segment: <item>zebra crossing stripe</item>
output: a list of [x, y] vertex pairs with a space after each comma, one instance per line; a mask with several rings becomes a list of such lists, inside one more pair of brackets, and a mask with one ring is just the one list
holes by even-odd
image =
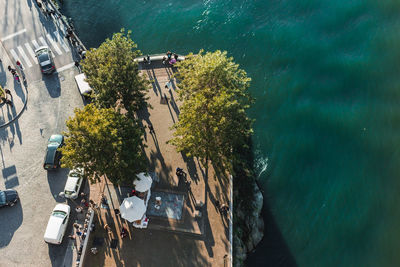
[[62, 51], [61, 50], [50, 34], [46, 34], [47, 39], [52, 45], [54, 49], [55, 47], [55, 49], [58, 54], [58, 55], [62, 55]]
[[69, 52], [70, 50], [64, 41], [63, 37], [62, 37], [58, 31], [55, 31], [54, 34], [56, 37], [56, 38], [60, 43], [63, 48], [66, 52]]
[[[39, 37], [39, 41], [41, 42], [43, 46], [45, 46], [49, 47], [49, 46], [46, 41], [45, 41], [43, 37]], [[51, 53], [52, 57], [54, 58], [55, 57], [54, 53]]]
[[31, 41], [33, 45], [35, 48], [36, 49], [40, 48], [39, 47], [39, 45], [36, 40], [33, 40]]
[[32, 67], [32, 64], [29, 59], [25, 53], [25, 52], [21, 46], [19, 46], [17, 47], [20, 54], [22, 56], [28, 67]]
[[38, 64], [38, 62], [33, 50], [29, 44], [30, 43], [25, 43], [25, 46], [27, 50], [34, 62], [34, 63]]
[[15, 61], [19, 61], [19, 58], [17, 54], [14, 49], [10, 49], [10, 52], [13, 57]]

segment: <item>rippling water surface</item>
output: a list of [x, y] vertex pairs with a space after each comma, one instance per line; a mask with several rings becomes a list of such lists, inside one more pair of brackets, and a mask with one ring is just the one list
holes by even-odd
[[133, 38], [144, 53], [157, 53], [169, 50], [181, 53], [196, 52], [202, 48], [206, 50], [226, 49], [253, 79], [251, 91], [256, 100], [250, 115], [256, 119], [254, 140], [257, 168], [269, 208], [266, 217], [272, 218], [277, 227], [271, 227], [267, 221], [267, 236], [248, 262], [248, 266], [268, 266], [285, 265], [290, 257], [300, 266], [400, 266], [400, 176], [400, 155], [399, 144], [400, 108], [400, 1], [390, 1], [262, 0], [243, 1], [215, 0], [200, 1], [186, 0], [163, 1], [105, 0], [64, 0], [64, 12], [73, 19], [79, 34], [88, 47], [95, 47], [122, 27], [133, 31]]

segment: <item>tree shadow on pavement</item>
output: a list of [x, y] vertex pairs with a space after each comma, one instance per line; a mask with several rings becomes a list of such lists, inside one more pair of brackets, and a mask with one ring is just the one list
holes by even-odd
[[0, 223], [0, 249], [7, 246], [10, 242], [12, 240], [13, 236], [17, 229], [21, 226], [23, 219], [23, 212], [22, 207], [20, 201], [17, 204], [12, 207], [6, 207], [0, 208], [1, 210]]
[[158, 172], [160, 179], [160, 181], [159, 186], [168, 188], [173, 182], [171, 177], [172, 167], [166, 165], [164, 158], [161, 153], [159, 149], [156, 150], [158, 151], [151, 151], [148, 159], [149, 163], [149, 169], [154, 170], [156, 170], [157, 165], [159, 164], [161, 165]]
[[193, 180], [197, 185], [199, 181], [198, 171], [195, 162], [192, 157], [187, 157], [185, 153], [183, 152], [181, 152], [181, 155], [183, 160], [186, 164], [187, 170], [192, 181]]

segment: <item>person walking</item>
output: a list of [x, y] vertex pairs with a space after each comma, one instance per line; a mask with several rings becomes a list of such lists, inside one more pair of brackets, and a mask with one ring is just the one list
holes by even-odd
[[79, 72], [80, 74], [81, 72], [81, 70], [80, 65], [78, 61], [75, 61], [75, 65], [77, 68]]
[[19, 74], [14, 73], [16, 74], [13, 74], [16, 82], [19, 84], [20, 84], [20, 79], [18, 75]]
[[149, 64], [151, 64], [151, 60], [149, 55], [147, 55], [147, 64], [151, 65]]
[[5, 95], [6, 94], [7, 94], [11, 96], [12, 97], [11, 93], [9, 89], [4, 88]]
[[225, 216], [227, 216], [229, 210], [229, 206], [226, 204], [222, 204], [220, 207], [220, 213], [224, 215]]
[[16, 63], [17, 66], [22, 72], [24, 68], [23, 67], [19, 60], [17, 60]]

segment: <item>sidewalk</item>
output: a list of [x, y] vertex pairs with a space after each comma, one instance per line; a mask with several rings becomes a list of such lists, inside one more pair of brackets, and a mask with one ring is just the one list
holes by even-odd
[[4, 88], [10, 89], [12, 96], [7, 95], [7, 98], [13, 102], [13, 107], [4, 103], [0, 103], [0, 128], [8, 125], [14, 121], [22, 114], [25, 109], [28, 98], [28, 94], [27, 87], [24, 86], [20, 72], [18, 72], [21, 79], [20, 84], [15, 81], [12, 75], [8, 70], [8, 65], [15, 69], [15, 62], [11, 62], [9, 57], [0, 41], [0, 58], [3, 62], [0, 62], [0, 85]]
[[[149, 103], [154, 109], [144, 109], [138, 114], [144, 126], [153, 125], [155, 133], [150, 133], [147, 126], [145, 136], [145, 151], [148, 159], [150, 172], [154, 172], [158, 179], [154, 186], [147, 211], [149, 222], [147, 229], [136, 229], [116, 215], [113, 208], [117, 208], [131, 188], [115, 187], [110, 184], [105, 184], [103, 180], [100, 184], [91, 185], [91, 198], [99, 203], [101, 193], [104, 187], [104, 192], [109, 202], [109, 209], [100, 208], [96, 218], [96, 230], [91, 236], [93, 240], [89, 240], [89, 248], [93, 245], [99, 249], [99, 253], [95, 255], [89, 253], [85, 262], [85, 266], [187, 266], [225, 266], [230, 247], [229, 238], [229, 222], [227, 218], [220, 214], [216, 206], [217, 199], [221, 204], [229, 202], [229, 179], [214, 175], [212, 168], [209, 168], [208, 175], [196, 159], [187, 158], [183, 154], [176, 152], [174, 147], [166, 143], [172, 136], [171, 126], [178, 118], [180, 104], [177, 100], [175, 80], [172, 78], [173, 68], [163, 66], [160, 61], [152, 61], [151, 65], [144, 65], [141, 73], [153, 81], [148, 93]], [[170, 202], [172, 209], [180, 209], [179, 218], [173, 219], [163, 214], [157, 214], [151, 215], [152, 199], [157, 195], [162, 195], [163, 202]], [[183, 168], [190, 182], [189, 186], [176, 176], [175, 171], [177, 167]], [[127, 237], [121, 238], [120, 233], [123, 226], [129, 232]], [[200, 214], [196, 206], [200, 201], [204, 204]], [[104, 229], [105, 223], [111, 227], [111, 233]], [[169, 82], [169, 89], [164, 86]], [[175, 206], [179, 204], [183, 202], [183, 206]], [[176, 211], [166, 210], [166, 213]]]

